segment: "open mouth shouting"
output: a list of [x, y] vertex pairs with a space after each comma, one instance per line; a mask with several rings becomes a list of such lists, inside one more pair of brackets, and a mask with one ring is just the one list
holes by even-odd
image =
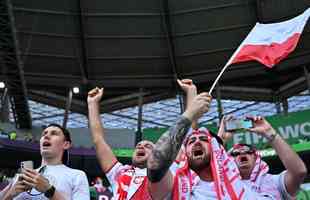
[[140, 158], [145, 156], [146, 154], [144, 150], [137, 150], [136, 155], [136, 156]]
[[197, 148], [193, 148], [192, 155], [193, 159], [203, 159], [203, 158], [205, 154], [202, 148], [200, 147], [195, 147]]
[[238, 163], [240, 167], [245, 166], [247, 165], [249, 160], [247, 156], [245, 155], [240, 155], [238, 159]]
[[42, 145], [43, 149], [48, 148], [52, 145], [51, 144], [49, 141], [44, 141]]

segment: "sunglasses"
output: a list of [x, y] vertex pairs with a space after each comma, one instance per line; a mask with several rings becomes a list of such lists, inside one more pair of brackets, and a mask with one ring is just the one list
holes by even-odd
[[247, 154], [252, 154], [255, 152], [253, 150], [250, 150], [246, 151], [234, 151], [230, 153], [231, 156], [236, 157], [240, 155]]

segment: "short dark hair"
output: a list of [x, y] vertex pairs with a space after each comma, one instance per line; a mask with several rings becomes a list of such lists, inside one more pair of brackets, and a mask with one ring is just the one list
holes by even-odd
[[71, 138], [70, 133], [67, 129], [60, 125], [58, 124], [52, 123], [48, 125], [44, 128], [52, 127], [56, 127], [62, 130], [63, 133], [65, 137], [65, 141], [73, 142], [71, 140]]
[[[45, 129], [49, 127], [56, 127], [62, 130], [63, 133], [65, 138], [65, 141], [69, 141], [71, 144], [72, 142], [71, 138], [70, 133], [67, 129], [60, 125], [55, 123], [52, 123], [48, 125], [45, 128]], [[66, 149], [63, 153], [62, 159], [62, 163], [68, 165], [69, 161], [69, 151], [67, 150]]]

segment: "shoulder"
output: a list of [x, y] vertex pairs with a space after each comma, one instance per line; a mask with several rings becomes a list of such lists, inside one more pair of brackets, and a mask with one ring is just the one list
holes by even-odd
[[122, 163], [118, 162], [116, 162], [106, 174], [115, 173], [123, 173], [129, 171], [135, 171], [135, 168], [133, 166], [129, 165], [123, 165]]
[[129, 174], [134, 172], [134, 168], [132, 166], [128, 165], [124, 165], [119, 162], [116, 162], [111, 168], [107, 173], [106, 171], [106, 174], [107, 178], [111, 181], [118, 179], [118, 177], [123, 176], [121, 175]]
[[287, 199], [289, 200], [293, 199], [297, 199], [296, 198], [290, 195], [287, 190], [285, 182], [285, 176], [287, 172], [286, 170], [284, 171], [279, 174], [274, 175], [270, 175], [270, 176], [273, 180], [274, 186], [275, 184], [277, 188], [281, 195], [283, 199]]
[[268, 173], [263, 176], [265, 182], [266, 181], [271, 181], [277, 183], [275, 184], [279, 183], [284, 176], [284, 174], [287, 172], [285, 171], [282, 172], [278, 174], [272, 174]]
[[255, 187], [262, 188], [270, 188], [270, 187], [274, 188], [278, 188], [279, 184], [280, 175], [278, 174], [274, 174], [266, 173], [259, 177], [254, 183], [251, 181], [244, 181], [244, 183], [252, 185], [252, 186], [255, 185]]

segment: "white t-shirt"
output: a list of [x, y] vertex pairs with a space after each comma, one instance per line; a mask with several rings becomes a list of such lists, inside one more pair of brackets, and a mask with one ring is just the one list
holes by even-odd
[[251, 187], [252, 190], [259, 193], [264, 194], [268, 194], [272, 195], [275, 199], [279, 199], [280, 198], [275, 195], [274, 196], [274, 191], [276, 190], [280, 193], [281, 197], [280, 196], [281, 199], [286, 200], [291, 200], [296, 199], [293, 197], [287, 192], [284, 179], [286, 171], [276, 175], [269, 174], [265, 174], [261, 179], [259, 183], [255, 184], [254, 184], [249, 180], [243, 180], [244, 183]]
[[[192, 200], [207, 200], [205, 199], [212, 200], [216, 200], [217, 198], [214, 182], [209, 182], [201, 180], [199, 180], [195, 185], [194, 183], [192, 194]], [[273, 198], [272, 197], [268, 196], [259, 195], [248, 188], [245, 188], [245, 196], [249, 197], [250, 196], [252, 197], [251, 200], [277, 200]]]
[[[89, 186], [88, 181], [86, 175], [83, 171], [75, 169], [70, 168], [64, 165], [47, 165], [42, 175], [48, 179], [49, 181], [63, 197], [67, 200], [89, 200], [90, 198]], [[29, 195], [26, 191], [22, 193], [12, 200], [49, 200], [43, 194], [39, 192], [32, 188]]]
[[214, 182], [208, 182], [200, 180], [199, 179], [198, 183], [193, 186], [192, 190], [192, 200], [212, 199], [217, 199], [217, 196], [215, 190], [215, 186]]

